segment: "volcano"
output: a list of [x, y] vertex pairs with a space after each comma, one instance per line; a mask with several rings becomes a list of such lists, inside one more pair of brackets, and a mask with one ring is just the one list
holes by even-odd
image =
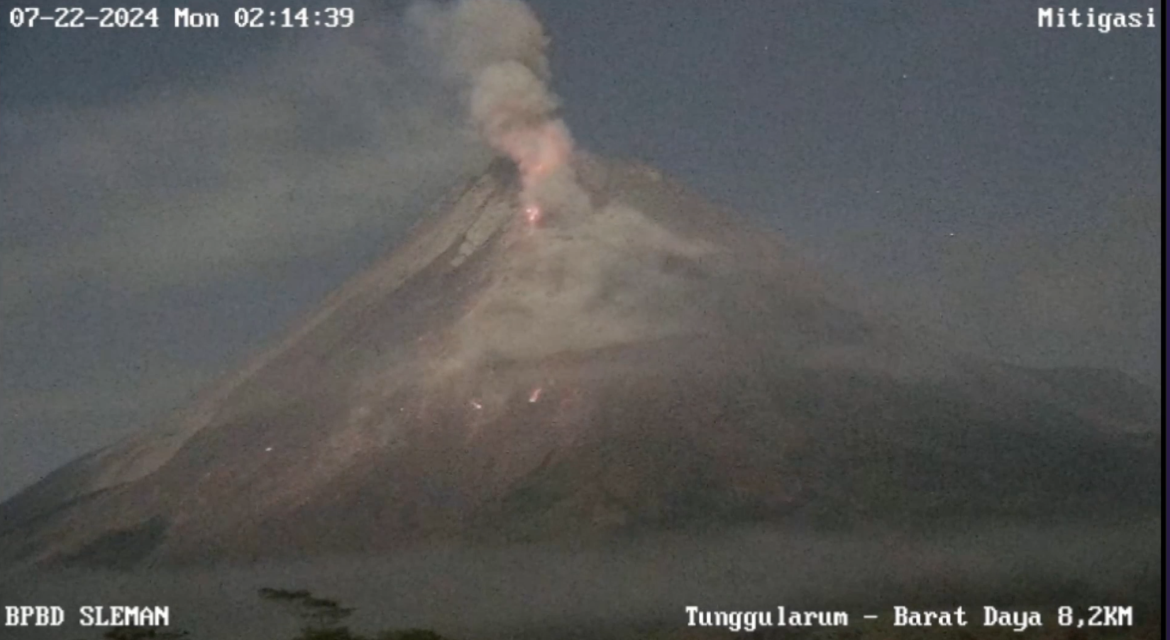
[[578, 154], [572, 159], [587, 213], [526, 210], [515, 165], [501, 159], [440, 202], [393, 251], [331, 296], [278, 344], [209, 389], [164, 425], [70, 463], [0, 507], [0, 561], [128, 567], [146, 563], [198, 563], [353, 552], [388, 552], [437, 541], [483, 544], [521, 540], [606, 539], [645, 532], [762, 523], [813, 530], [881, 526], [915, 529], [963, 526], [976, 520], [1035, 521], [1074, 518], [1148, 518], [1160, 510], [1159, 404], [1154, 393], [1120, 374], [1086, 369], [1029, 369], [956, 352], [943, 341], [872, 310], [811, 268], [781, 236], [715, 206], [648, 166]]

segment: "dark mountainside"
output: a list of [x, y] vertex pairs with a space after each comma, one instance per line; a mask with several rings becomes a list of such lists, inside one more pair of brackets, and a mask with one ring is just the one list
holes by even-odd
[[914, 531], [959, 530], [978, 522], [1144, 521], [1160, 511], [1157, 394], [1116, 373], [1087, 370], [1033, 370], [970, 358], [853, 302], [806, 267], [780, 237], [720, 210], [648, 167], [581, 156], [574, 163], [591, 205], [588, 216], [561, 216], [554, 210], [536, 224], [523, 215], [513, 165], [501, 161], [425, 215], [405, 243], [333, 295], [279, 344], [206, 392], [166, 426], [78, 459], [0, 507], [0, 563], [123, 567], [390, 552], [436, 542], [488, 544], [571, 539], [610, 540], [632, 534], [768, 523], [800, 531], [847, 531], [872, 525]]

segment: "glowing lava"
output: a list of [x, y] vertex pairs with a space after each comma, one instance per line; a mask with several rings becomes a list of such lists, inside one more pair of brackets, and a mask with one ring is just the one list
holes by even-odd
[[563, 166], [571, 154], [573, 144], [567, 129], [561, 121], [552, 121], [530, 127], [520, 128], [510, 131], [502, 136], [501, 144], [511, 158], [515, 161], [520, 172], [522, 190], [527, 201], [533, 201], [532, 190], [535, 186]]
[[567, 130], [560, 121], [552, 121], [534, 127], [514, 130], [505, 137], [505, 145], [520, 170], [522, 189], [522, 199], [525, 203], [524, 216], [529, 225], [535, 225], [542, 220], [544, 212], [534, 193], [533, 188], [565, 164], [572, 151], [572, 142]]

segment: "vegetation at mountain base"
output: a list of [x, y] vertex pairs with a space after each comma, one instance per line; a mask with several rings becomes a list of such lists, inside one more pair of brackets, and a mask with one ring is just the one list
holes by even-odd
[[259, 596], [266, 601], [277, 603], [285, 606], [304, 623], [299, 635], [291, 640], [449, 640], [432, 631], [419, 629], [393, 630], [382, 631], [372, 637], [356, 634], [342, 623], [353, 613], [354, 609], [345, 607], [335, 600], [315, 597], [308, 590], [293, 590], [270, 588], [259, 589]]

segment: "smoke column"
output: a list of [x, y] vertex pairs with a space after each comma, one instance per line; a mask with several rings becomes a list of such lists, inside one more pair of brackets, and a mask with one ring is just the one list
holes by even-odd
[[481, 137], [497, 151], [510, 157], [517, 164], [522, 180], [522, 205], [530, 222], [538, 221], [546, 210], [571, 213], [588, 209], [588, 199], [578, 185], [569, 160], [573, 150], [573, 142], [567, 127], [557, 114], [559, 102], [547, 85], [549, 75], [546, 51], [549, 41], [541, 24], [529, 7], [519, 0], [462, 0], [452, 5], [425, 4], [414, 7], [412, 16], [432, 45], [440, 49], [447, 71], [469, 86], [468, 103], [471, 122]]

